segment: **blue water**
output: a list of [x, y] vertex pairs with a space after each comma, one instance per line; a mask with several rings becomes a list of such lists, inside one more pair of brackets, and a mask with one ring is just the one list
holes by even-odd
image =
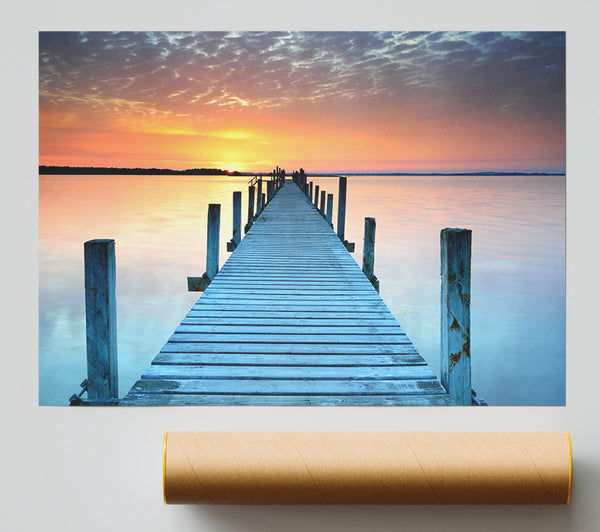
[[[375, 272], [380, 281], [382, 297], [434, 371], [439, 377], [440, 269], [439, 234], [444, 227], [464, 227], [473, 230], [471, 323], [473, 388], [492, 405], [563, 405], [565, 400], [565, 177], [415, 177], [353, 176], [348, 178], [348, 210], [345, 236], [356, 243], [355, 259], [361, 265], [364, 216], [377, 218]], [[221, 265], [228, 258], [223, 246], [231, 236], [231, 197], [234, 190], [242, 190], [244, 211], [248, 180], [237, 177], [148, 176], [40, 176], [40, 405], [64, 405], [86, 375], [83, 273], [83, 242], [93, 238], [115, 238], [117, 258], [117, 295], [120, 395], [125, 395], [200, 295], [186, 292], [187, 275], [201, 275], [204, 270], [207, 203], [221, 203]], [[336, 178], [315, 178], [315, 183], [337, 196]]]

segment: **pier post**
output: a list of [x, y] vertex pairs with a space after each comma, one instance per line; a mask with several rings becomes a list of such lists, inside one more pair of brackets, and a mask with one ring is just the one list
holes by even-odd
[[116, 285], [115, 242], [111, 239], [96, 239], [84, 243], [85, 296], [86, 310], [86, 331], [88, 386], [88, 398], [93, 399], [118, 398], [117, 328], [116, 319]]
[[267, 184], [267, 203], [271, 201], [274, 195], [274, 181], [268, 181]]
[[471, 245], [471, 230], [446, 228], [441, 231], [441, 382], [457, 405], [472, 405], [470, 342]]
[[379, 292], [379, 281], [374, 274], [374, 256], [375, 238], [376, 222], [375, 218], [367, 217], [365, 219], [364, 232], [363, 255], [363, 261], [362, 270], [375, 289]]
[[233, 192], [233, 235], [231, 241], [227, 243], [227, 251], [233, 252], [236, 247], [240, 244], [241, 240], [241, 194], [240, 190], [235, 192]]
[[333, 204], [333, 194], [328, 194], [327, 197], [327, 202], [326, 219], [327, 223], [331, 226], [332, 226]]
[[265, 208], [266, 204], [266, 195], [267, 194], [263, 193], [261, 195], [261, 213], [264, 208]]
[[311, 203], [313, 203], [313, 184], [312, 180], [309, 184], [309, 198]]
[[219, 244], [220, 222], [220, 204], [209, 204], [207, 228], [207, 248], [206, 271], [207, 276], [211, 282], [218, 272], [219, 266]]
[[317, 209], [318, 209], [319, 193], [319, 185], [315, 185], [315, 191], [314, 204]]
[[262, 173], [258, 179], [257, 196], [256, 216], [258, 216], [262, 210]]
[[337, 222], [337, 235], [343, 243], [345, 239], [345, 224], [346, 204], [346, 200], [347, 178], [341, 175], [339, 178], [338, 211]]
[[325, 217], [325, 209], [326, 195], [326, 191], [322, 189], [320, 199], [320, 204], [319, 211], [322, 216]]
[[248, 207], [247, 220], [247, 224], [245, 228], [245, 232], [247, 233], [251, 226], [253, 221], [254, 216], [255, 196], [255, 186], [253, 185], [248, 187]]

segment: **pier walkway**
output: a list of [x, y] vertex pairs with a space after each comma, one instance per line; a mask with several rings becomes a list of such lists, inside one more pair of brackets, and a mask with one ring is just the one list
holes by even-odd
[[296, 183], [287, 180], [261, 213], [241, 242], [141, 377], [121, 401], [120, 405], [446, 405], [454, 403], [333, 230]]

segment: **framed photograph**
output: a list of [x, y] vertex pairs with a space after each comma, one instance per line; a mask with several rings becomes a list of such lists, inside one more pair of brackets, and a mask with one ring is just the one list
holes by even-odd
[[438, 405], [565, 406], [565, 321], [566, 75], [565, 32], [438, 31], [92, 32], [39, 32], [39, 404], [370, 406]]

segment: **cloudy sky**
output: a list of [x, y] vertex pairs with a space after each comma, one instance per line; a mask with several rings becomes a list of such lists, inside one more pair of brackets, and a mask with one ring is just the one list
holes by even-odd
[[268, 171], [277, 164], [290, 170], [302, 166], [310, 171], [565, 171], [565, 33], [445, 32], [359, 32], [167, 33], [41, 32], [39, 54], [40, 130], [40, 164], [53, 165], [183, 168], [200, 167], [231, 168], [244, 171]]

